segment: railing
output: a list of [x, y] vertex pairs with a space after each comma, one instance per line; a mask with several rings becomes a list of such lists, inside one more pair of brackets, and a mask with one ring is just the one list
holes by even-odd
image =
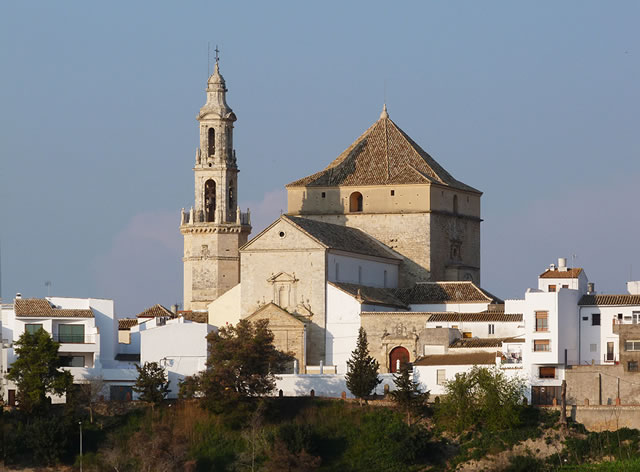
[[95, 344], [95, 335], [93, 334], [86, 335], [68, 334], [53, 334], [53, 340], [60, 343], [85, 344]]
[[612, 324], [615, 325], [620, 325], [622, 324], [627, 325], [631, 325], [640, 324], [640, 318], [636, 317], [637, 318], [625, 319], [621, 319], [613, 318], [612, 320]]

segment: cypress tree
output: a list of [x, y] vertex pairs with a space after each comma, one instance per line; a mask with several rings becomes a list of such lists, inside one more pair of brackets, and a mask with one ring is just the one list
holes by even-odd
[[360, 327], [357, 343], [356, 347], [347, 363], [346, 383], [349, 390], [359, 401], [362, 406], [362, 400], [369, 396], [376, 386], [382, 382], [378, 377], [379, 363], [369, 354], [367, 337], [364, 329]]
[[411, 417], [412, 413], [419, 414], [424, 408], [430, 394], [429, 390], [421, 393], [419, 383], [411, 379], [409, 367], [409, 363], [403, 363], [400, 368], [397, 374], [394, 374], [394, 383], [397, 389], [390, 393], [392, 397], [395, 400], [399, 407], [406, 415], [407, 426], [411, 426]]

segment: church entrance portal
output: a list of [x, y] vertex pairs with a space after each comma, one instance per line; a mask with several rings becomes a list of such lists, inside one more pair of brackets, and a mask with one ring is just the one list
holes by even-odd
[[389, 372], [393, 373], [397, 372], [402, 364], [409, 363], [410, 357], [408, 350], [405, 348], [400, 346], [395, 348], [390, 352], [389, 357], [390, 362], [389, 367]]

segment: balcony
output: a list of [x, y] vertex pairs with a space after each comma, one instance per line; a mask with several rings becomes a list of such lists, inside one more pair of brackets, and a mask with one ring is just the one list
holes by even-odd
[[53, 340], [62, 344], [96, 344], [96, 335], [94, 334], [85, 335], [75, 334], [53, 334]]

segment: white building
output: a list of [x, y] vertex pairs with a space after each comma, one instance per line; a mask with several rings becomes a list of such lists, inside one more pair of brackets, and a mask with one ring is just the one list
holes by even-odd
[[177, 398], [179, 389], [179, 382], [187, 376], [193, 375], [205, 370], [207, 357], [207, 343], [206, 336], [214, 329], [211, 325], [189, 321], [180, 316], [179, 318], [168, 320], [164, 325], [141, 331], [141, 351], [140, 362], [142, 366], [147, 362], [155, 362], [165, 369], [169, 382], [170, 391], [169, 398]]

